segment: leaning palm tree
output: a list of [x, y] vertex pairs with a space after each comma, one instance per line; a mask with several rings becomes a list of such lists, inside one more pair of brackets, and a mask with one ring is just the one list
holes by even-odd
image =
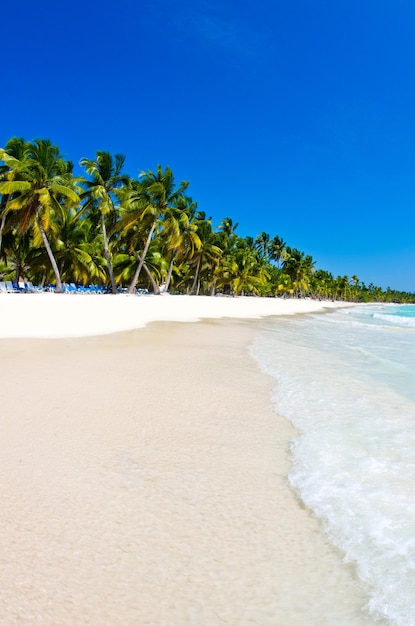
[[106, 222], [109, 215], [114, 215], [116, 209], [115, 202], [116, 194], [119, 189], [128, 183], [129, 177], [121, 172], [126, 158], [120, 154], [115, 154], [114, 159], [110, 153], [103, 151], [98, 151], [95, 160], [91, 160], [86, 158], [81, 158], [80, 165], [84, 167], [91, 180], [85, 181], [86, 190], [81, 196], [87, 200], [81, 212], [95, 208], [98, 208], [100, 215], [105, 258], [107, 263], [108, 272], [110, 280], [112, 293], [116, 295], [117, 291], [108, 239]]
[[176, 188], [172, 170], [168, 166], [163, 170], [159, 164], [155, 173], [150, 170], [141, 173], [139, 182], [133, 186], [130, 194], [125, 198], [123, 204], [127, 212], [121, 221], [123, 234], [136, 227], [138, 222], [146, 222], [148, 227], [147, 234], [143, 249], [139, 255], [139, 262], [127, 292], [133, 293], [135, 289], [146, 258], [147, 253], [159, 222], [168, 209], [173, 206], [177, 199], [188, 186], [189, 182], [184, 181]]
[[207, 219], [204, 212], [199, 212], [196, 216], [194, 222], [197, 227], [197, 233], [199, 237], [200, 244], [190, 261], [190, 266], [193, 271], [193, 280], [188, 293], [198, 295], [201, 287], [201, 277], [204, 272], [211, 274], [215, 264], [219, 259], [222, 253], [221, 248], [215, 244], [216, 239], [215, 232], [213, 234], [211, 218]]
[[57, 146], [52, 145], [50, 141], [40, 139], [26, 145], [22, 155], [17, 158], [7, 153], [4, 149], [0, 149], [0, 159], [9, 169], [6, 176], [7, 180], [0, 182], [0, 193], [9, 195], [4, 211], [19, 211], [18, 235], [24, 234], [31, 227], [33, 231], [33, 243], [35, 247], [44, 246], [47, 252], [56, 280], [56, 291], [61, 293], [62, 287], [60, 273], [47, 235], [48, 231], [52, 231], [57, 220], [69, 207], [78, 205], [80, 199], [75, 179], [72, 174], [73, 164], [64, 160], [61, 155]]
[[197, 233], [197, 225], [190, 220], [189, 215], [193, 217], [196, 204], [189, 198], [182, 195], [177, 198], [175, 205], [167, 210], [162, 223], [161, 234], [166, 252], [169, 257], [169, 268], [165, 282], [164, 290], [168, 290], [172, 277], [173, 267], [179, 259], [182, 265], [191, 259], [196, 251], [200, 249], [201, 245], [201, 241]]

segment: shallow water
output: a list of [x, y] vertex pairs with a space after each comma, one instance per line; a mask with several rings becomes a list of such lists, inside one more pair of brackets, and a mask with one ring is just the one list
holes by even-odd
[[356, 564], [359, 576], [370, 589], [368, 608], [374, 619], [383, 617], [396, 626], [408, 626], [414, 623], [415, 607], [415, 500], [412, 493], [415, 480], [415, 306], [383, 306], [364, 305], [323, 314], [261, 320], [260, 331], [252, 351], [262, 368], [276, 378], [273, 400], [276, 410], [292, 422], [301, 434], [291, 443], [292, 463], [290, 482], [303, 501], [320, 518], [331, 541], [342, 550], [347, 561]]

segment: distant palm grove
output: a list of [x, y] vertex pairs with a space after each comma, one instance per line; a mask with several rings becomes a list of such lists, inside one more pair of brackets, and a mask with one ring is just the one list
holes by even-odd
[[415, 295], [363, 284], [357, 276], [334, 276], [328, 271], [317, 269], [311, 256], [289, 245], [276, 234], [261, 233], [240, 238], [236, 232], [238, 224], [226, 216], [215, 230], [211, 220], [188, 194], [189, 182], [175, 183], [172, 169], [158, 165], [156, 171], [142, 171], [135, 180], [123, 172], [125, 157], [100, 151], [95, 156], [79, 160], [85, 174], [81, 177], [73, 175], [73, 164], [63, 158], [58, 147], [47, 140], [26, 141], [21, 138], [11, 138], [0, 152], [0, 281], [28, 281], [42, 286], [53, 285], [57, 292], [63, 291], [66, 284], [101, 285], [110, 292], [146, 290], [158, 295], [161, 289], [176, 293], [213, 295], [217, 294], [301, 297], [355, 301], [415, 302]]

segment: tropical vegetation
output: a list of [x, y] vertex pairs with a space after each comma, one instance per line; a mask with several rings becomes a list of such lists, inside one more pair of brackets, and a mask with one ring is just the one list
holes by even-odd
[[328, 271], [316, 268], [316, 262], [311, 256], [289, 245], [277, 234], [260, 233], [255, 236], [240, 237], [237, 233], [238, 224], [229, 217], [224, 217], [217, 228], [188, 193], [189, 181], [176, 182], [171, 168], [158, 165], [156, 171], [144, 170], [135, 178], [125, 174], [125, 156], [101, 151], [80, 160], [83, 175], [74, 176], [74, 165], [63, 157], [58, 147], [45, 138], [29, 142], [14, 136], [0, 151], [0, 281], [29, 282], [63, 292], [67, 284], [98, 285], [115, 294], [125, 290], [131, 293], [144, 290], [157, 294], [164, 290], [176, 293], [214, 295], [218, 294], [327, 299], [367, 302], [415, 302], [415, 294], [363, 284], [357, 276], [334, 276]]

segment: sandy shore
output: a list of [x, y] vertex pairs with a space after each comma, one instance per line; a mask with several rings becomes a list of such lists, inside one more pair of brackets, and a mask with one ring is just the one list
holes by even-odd
[[351, 306], [347, 304], [309, 300], [243, 297], [231, 298], [227, 297], [183, 296], [143, 296], [113, 295], [86, 296], [46, 293], [39, 294], [0, 294], [0, 338], [13, 337], [32, 337], [42, 338], [75, 337], [98, 335], [140, 328], [153, 321], [171, 321], [192, 322], [202, 319], [222, 318], [245, 319], [313, 312], [343, 306]]
[[290, 467], [286, 447], [295, 430], [270, 408], [271, 380], [261, 373], [247, 351], [255, 332], [255, 322], [214, 320], [195, 324], [155, 323], [143, 329], [106, 336], [77, 339], [4, 339], [0, 341], [0, 373], [2, 384], [0, 455], [1, 531], [0, 624], [8, 624], [199, 626], [233, 625], [292, 626], [330, 624], [347, 626], [372, 623], [361, 613], [365, 600], [351, 571], [327, 541], [314, 517], [299, 503], [285, 480]]

